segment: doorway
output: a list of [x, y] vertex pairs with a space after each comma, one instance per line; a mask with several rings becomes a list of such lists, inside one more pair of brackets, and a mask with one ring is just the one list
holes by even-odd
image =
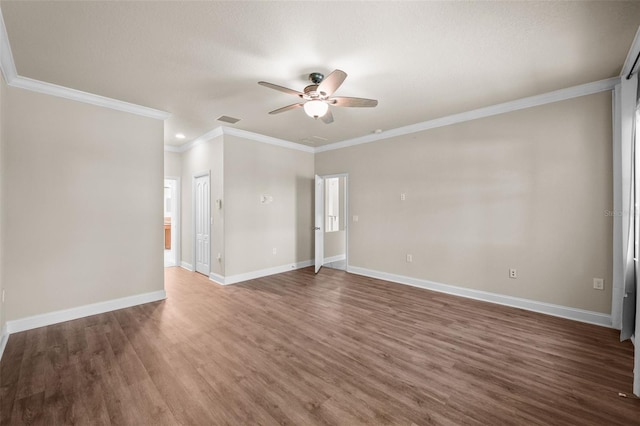
[[210, 174], [208, 171], [194, 175], [193, 180], [193, 216], [194, 230], [193, 234], [194, 248], [194, 264], [195, 271], [203, 274], [209, 277], [210, 269], [210, 226], [211, 222], [210, 205]]
[[164, 177], [164, 201], [163, 206], [164, 228], [164, 267], [180, 266], [180, 220], [179, 216], [180, 210], [180, 177]]
[[347, 270], [348, 238], [347, 226], [348, 210], [348, 174], [334, 174], [334, 175], [316, 176], [316, 218], [315, 231], [316, 245], [316, 273], [323, 266], [334, 269]]

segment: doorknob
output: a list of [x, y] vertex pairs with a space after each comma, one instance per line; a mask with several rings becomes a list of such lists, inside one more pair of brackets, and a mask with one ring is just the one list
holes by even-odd
[[314, 227], [314, 230], [319, 230], [322, 228], [318, 227]]

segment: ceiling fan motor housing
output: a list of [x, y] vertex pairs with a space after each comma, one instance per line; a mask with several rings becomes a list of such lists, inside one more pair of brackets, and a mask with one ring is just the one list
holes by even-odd
[[314, 72], [309, 74], [309, 80], [316, 85], [320, 84], [323, 80], [324, 79], [324, 75], [321, 73], [317, 72]]

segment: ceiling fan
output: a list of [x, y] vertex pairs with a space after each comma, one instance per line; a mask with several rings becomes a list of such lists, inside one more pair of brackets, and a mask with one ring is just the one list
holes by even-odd
[[326, 124], [333, 123], [333, 115], [329, 109], [329, 105], [344, 107], [374, 107], [378, 105], [378, 100], [349, 97], [332, 97], [333, 93], [339, 88], [348, 75], [342, 70], [336, 69], [325, 77], [322, 73], [314, 72], [309, 75], [309, 79], [312, 83], [303, 89], [303, 92], [298, 91], [274, 84], [263, 81], [257, 83], [261, 85], [279, 91], [297, 96], [303, 101], [268, 112], [270, 114], [276, 114], [302, 107], [307, 115], [314, 118], [319, 118]]

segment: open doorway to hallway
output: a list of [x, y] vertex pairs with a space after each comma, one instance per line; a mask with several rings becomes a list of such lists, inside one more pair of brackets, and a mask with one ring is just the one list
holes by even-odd
[[347, 202], [347, 174], [338, 175], [324, 176], [324, 245], [323, 266], [335, 269], [346, 270], [347, 264], [346, 256], [347, 252], [346, 210]]
[[164, 229], [164, 267], [180, 266], [180, 247], [179, 204], [179, 190], [180, 186], [178, 177], [165, 177], [164, 182], [164, 201], [163, 205]]

